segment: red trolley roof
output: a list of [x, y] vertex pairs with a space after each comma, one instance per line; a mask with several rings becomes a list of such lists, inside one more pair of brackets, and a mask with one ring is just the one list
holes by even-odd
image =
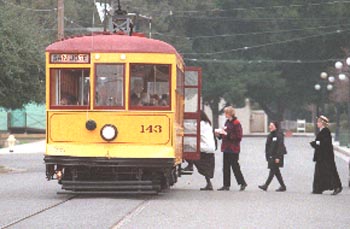
[[58, 41], [48, 46], [46, 49], [47, 52], [56, 52], [60, 53], [65, 52], [75, 52], [79, 53], [100, 52], [108, 53], [108, 52], [131, 53], [155, 53], [178, 54], [175, 48], [169, 44], [159, 40], [156, 40], [143, 37], [111, 34], [110, 35], [102, 34], [97, 35], [84, 36], [68, 38]]

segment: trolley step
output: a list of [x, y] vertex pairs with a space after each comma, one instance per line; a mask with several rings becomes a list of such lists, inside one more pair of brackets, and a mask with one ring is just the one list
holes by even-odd
[[181, 175], [192, 175], [193, 173], [193, 171], [185, 170], [182, 169], [181, 171]]
[[156, 193], [161, 189], [160, 182], [156, 181], [148, 181], [150, 180], [144, 181], [65, 181], [61, 181], [62, 189], [69, 190], [77, 194], [82, 194], [83, 192], [89, 194], [94, 194], [101, 193], [99, 194], [119, 193], [123, 193], [125, 194], [134, 192], [137, 193], [145, 192]]
[[111, 191], [60, 191], [56, 193], [59, 194], [75, 194], [84, 195], [137, 195], [141, 194], [148, 195], [155, 195], [159, 193], [158, 191], [154, 190], [146, 190], [128, 191], [120, 191], [115, 190]]

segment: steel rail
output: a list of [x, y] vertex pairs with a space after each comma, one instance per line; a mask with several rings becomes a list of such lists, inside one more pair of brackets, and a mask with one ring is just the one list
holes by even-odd
[[30, 218], [40, 214], [46, 211], [54, 208], [65, 203], [66, 202], [78, 196], [79, 195], [74, 195], [66, 199], [52, 205], [40, 210], [23, 217], [15, 220], [9, 223], [4, 225], [0, 225], [0, 228], [3, 229], [8, 228], [26, 220]]

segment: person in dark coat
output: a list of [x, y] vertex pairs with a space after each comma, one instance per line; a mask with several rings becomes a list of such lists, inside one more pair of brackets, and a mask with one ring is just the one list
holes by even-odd
[[240, 122], [235, 116], [235, 111], [232, 105], [224, 108], [225, 117], [227, 118], [223, 129], [219, 129], [215, 130], [216, 136], [220, 139], [222, 139], [221, 150], [223, 153], [223, 186], [217, 190], [220, 191], [227, 191], [230, 189], [231, 181], [231, 176], [230, 172], [231, 166], [237, 182], [240, 186], [240, 191], [244, 191], [247, 186], [246, 182], [241, 171], [239, 163], [240, 144], [242, 137], [242, 127]]
[[334, 153], [333, 149], [331, 133], [328, 127], [329, 119], [322, 115], [317, 119], [317, 126], [320, 130], [316, 137], [314, 141], [310, 142], [310, 145], [315, 149], [314, 154], [313, 161], [316, 161], [315, 168], [313, 184], [313, 194], [322, 194], [323, 191], [330, 190], [334, 190], [332, 194], [335, 195], [339, 194], [342, 190], [342, 186], [336, 166], [334, 159]]
[[271, 122], [269, 125], [270, 133], [267, 137], [265, 148], [265, 156], [268, 163], [268, 167], [270, 170], [269, 175], [264, 185], [257, 186], [262, 190], [266, 191], [274, 176], [275, 176], [280, 184], [280, 187], [275, 191], [282, 192], [286, 191], [286, 186], [284, 182], [279, 168], [283, 167], [284, 163], [284, 156], [287, 152], [284, 143], [284, 137], [283, 133], [279, 129], [279, 122]]

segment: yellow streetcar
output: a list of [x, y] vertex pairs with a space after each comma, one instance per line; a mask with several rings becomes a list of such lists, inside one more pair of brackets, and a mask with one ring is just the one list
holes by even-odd
[[182, 58], [173, 46], [161, 41], [138, 36], [115, 33], [99, 33], [68, 38], [56, 42], [46, 47], [46, 90], [47, 126], [45, 159], [47, 180], [57, 179], [65, 193], [156, 193], [173, 185], [181, 173], [181, 163], [186, 159], [199, 159], [199, 119], [201, 80], [201, 70], [197, 68], [186, 68]]

